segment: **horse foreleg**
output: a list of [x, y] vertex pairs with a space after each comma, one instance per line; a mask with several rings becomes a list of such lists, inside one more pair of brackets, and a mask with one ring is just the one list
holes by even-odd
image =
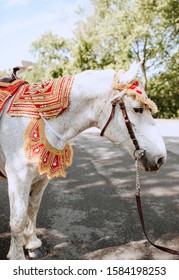
[[9, 252], [7, 256], [10, 259], [25, 259], [25, 257], [23, 249], [23, 234], [27, 221], [27, 211], [29, 196], [30, 187], [31, 185], [30, 180], [28, 176], [27, 177], [24, 170], [24, 174], [13, 174], [12, 170], [11, 170], [7, 168], [8, 180], [8, 189], [10, 205], [10, 216], [11, 238], [11, 243]]
[[29, 257], [32, 258], [39, 258], [45, 255], [46, 253], [45, 249], [42, 246], [42, 242], [36, 235], [36, 223], [37, 215], [42, 197], [44, 191], [49, 181], [46, 177], [31, 186], [31, 190], [30, 191], [28, 208], [27, 215], [27, 223], [24, 232], [24, 242], [25, 248], [27, 251]]

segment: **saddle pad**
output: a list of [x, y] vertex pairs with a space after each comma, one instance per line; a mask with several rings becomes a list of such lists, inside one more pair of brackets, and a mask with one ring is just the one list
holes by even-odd
[[25, 84], [27, 84], [27, 82], [26, 81], [17, 79], [18, 80], [13, 81], [12, 83], [0, 82], [0, 113], [1, 113], [5, 105], [9, 98], [15, 94], [19, 88], [21, 86]]
[[41, 113], [44, 118], [48, 119], [52, 117], [56, 117], [58, 115], [69, 106], [69, 98], [72, 85], [75, 76], [67, 76], [55, 79], [51, 79], [45, 82], [29, 85], [30, 84], [21, 86], [16, 94], [13, 99], [8, 111], [9, 114], [13, 116], [22, 116], [38, 118]]

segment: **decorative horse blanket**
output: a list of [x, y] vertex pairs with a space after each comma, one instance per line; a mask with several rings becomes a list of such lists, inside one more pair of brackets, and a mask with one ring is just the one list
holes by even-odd
[[27, 82], [26, 81], [17, 79], [18, 80], [13, 81], [12, 83], [0, 82], [0, 113], [1, 113], [6, 103], [18, 90], [22, 85], [27, 84]]
[[0, 112], [2, 111], [7, 100], [12, 96], [14, 96], [7, 113], [13, 116], [23, 116], [32, 118], [25, 132], [25, 137], [24, 135], [25, 142], [24, 146], [26, 155], [30, 163], [34, 163], [37, 164], [39, 173], [42, 174], [46, 173], [49, 178], [52, 179], [59, 176], [66, 177], [65, 169], [72, 164], [73, 152], [69, 142], [64, 146], [63, 150], [58, 150], [49, 143], [45, 135], [45, 124], [40, 114], [47, 119], [58, 116], [61, 113], [70, 105], [70, 95], [72, 84], [74, 79], [73, 75], [52, 80], [48, 80], [47, 82], [30, 85], [25, 81], [17, 80], [12, 83], [6, 85], [0, 84]]
[[58, 115], [69, 106], [69, 98], [70, 92], [74, 77], [72, 76], [66, 76], [68, 77], [57, 78], [59, 79], [48, 80], [47, 82], [30, 85], [26, 85], [21, 86], [17, 93], [15, 95], [8, 111], [9, 114], [13, 116], [19, 116], [33, 117], [38, 118], [40, 113], [42, 114], [44, 118], [48, 119], [52, 117], [56, 117]]
[[45, 135], [45, 124], [42, 118], [37, 120], [33, 118], [28, 126], [25, 133], [25, 149], [26, 155], [29, 160], [29, 162], [38, 164], [38, 170], [41, 175], [46, 173], [49, 179], [53, 179], [59, 176], [63, 177], [67, 176], [66, 175], [65, 169], [72, 164], [73, 151], [68, 141], [63, 149], [64, 150], [58, 150], [51, 145], [48, 141]]

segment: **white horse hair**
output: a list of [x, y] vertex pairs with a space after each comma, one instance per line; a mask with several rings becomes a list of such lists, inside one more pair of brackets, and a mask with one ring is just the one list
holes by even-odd
[[[10, 205], [10, 213], [11, 243], [8, 255], [8, 259], [25, 259], [23, 247], [29, 250], [34, 250], [41, 247], [42, 241], [36, 237], [36, 219], [43, 193], [49, 181], [46, 175], [39, 175], [36, 164], [30, 164], [25, 156], [24, 147], [24, 133], [31, 119], [23, 117], [11, 117], [6, 113], [11, 101], [9, 101], [5, 108], [0, 120], [0, 165], [2, 170], [7, 174], [8, 184], [8, 190]], [[49, 119], [45, 129], [46, 137], [53, 147], [60, 149], [64, 146], [64, 139], [70, 140], [84, 130], [91, 127], [98, 127], [101, 131], [108, 119], [111, 111], [111, 101], [113, 98], [113, 88], [112, 88], [115, 71], [111, 70], [90, 70], [75, 75], [70, 97], [71, 104], [67, 110], [56, 118]], [[134, 111], [134, 108], [142, 107], [141, 103], [128, 95], [123, 97], [129, 118], [133, 126], [134, 132], [140, 146], [145, 152], [142, 162], [146, 171], [157, 171], [166, 159], [166, 149], [162, 138], [159, 133], [150, 111], [145, 106], [142, 113]], [[104, 136], [121, 148], [125, 150], [134, 158], [134, 152], [135, 148], [129, 135], [119, 106], [116, 106], [115, 116], [111, 121], [105, 132]], [[135, 78], [140, 64], [133, 64], [129, 70], [120, 76], [120, 82], [126, 84]], [[50, 125], [58, 134], [64, 137], [61, 141], [55, 133], [51, 132]]]

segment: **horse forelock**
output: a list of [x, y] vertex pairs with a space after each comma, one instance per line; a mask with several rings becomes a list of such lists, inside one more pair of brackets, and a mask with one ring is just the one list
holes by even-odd
[[134, 90], [128, 89], [127, 88], [126, 94], [127, 96], [131, 96], [136, 100], [140, 102], [145, 108], [150, 109], [152, 113], [156, 113], [158, 110], [156, 103], [149, 98], [145, 93], [140, 94]]
[[135, 100], [139, 101], [142, 105], [151, 110], [152, 113], [156, 113], [158, 110], [157, 106], [154, 101], [151, 100], [147, 95], [141, 83], [136, 79], [134, 79], [130, 82], [126, 84], [120, 83], [119, 74], [123, 72], [121, 71], [115, 74], [113, 86], [114, 92], [114, 96], [118, 94], [118, 91], [122, 91], [121, 90], [125, 92], [125, 95], [133, 97]]

